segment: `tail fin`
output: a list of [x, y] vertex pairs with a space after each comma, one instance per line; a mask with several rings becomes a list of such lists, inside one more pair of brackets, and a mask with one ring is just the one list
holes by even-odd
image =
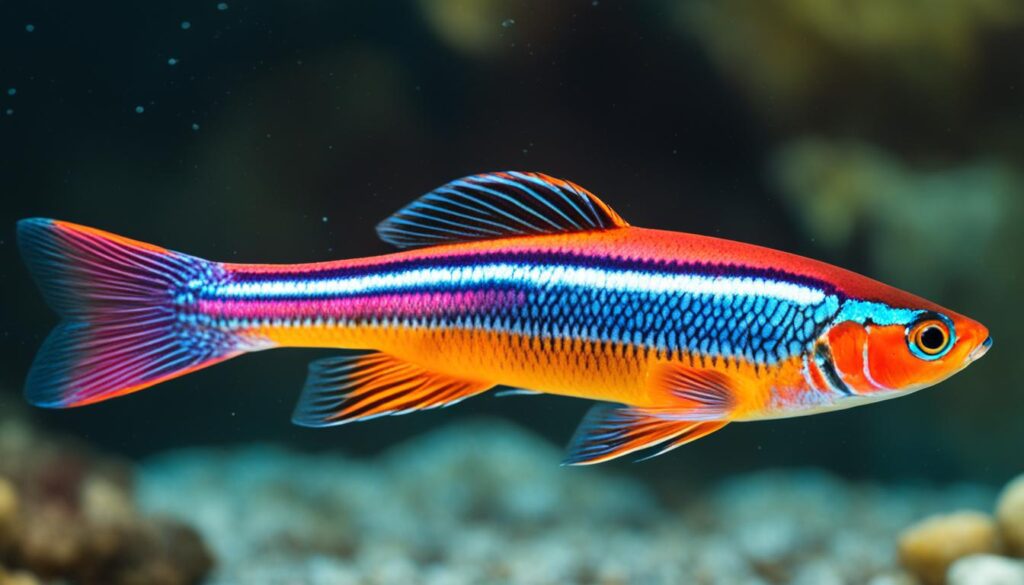
[[124, 395], [236, 356], [242, 351], [236, 338], [229, 333], [204, 325], [194, 306], [197, 291], [217, 278], [220, 268], [218, 264], [82, 226], [49, 219], [28, 219], [18, 222], [18, 244], [23, 257], [48, 303], [63, 319], [44, 342], [35, 359], [26, 382], [26, 398], [35, 405], [54, 408], [81, 406]]

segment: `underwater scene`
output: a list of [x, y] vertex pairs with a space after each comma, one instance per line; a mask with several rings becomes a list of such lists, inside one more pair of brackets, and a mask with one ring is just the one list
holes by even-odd
[[0, 4], [0, 562], [0, 585], [675, 585], [1024, 585], [1024, 257], [1024, 4], [1018, 0], [574, 0], [547, 2], [524, 0], [67, 2], [2, 0]]

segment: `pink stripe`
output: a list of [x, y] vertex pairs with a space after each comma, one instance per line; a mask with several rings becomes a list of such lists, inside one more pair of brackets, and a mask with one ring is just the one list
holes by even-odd
[[526, 302], [524, 293], [516, 291], [491, 291], [417, 292], [397, 294], [379, 294], [345, 298], [302, 300], [200, 300], [199, 305], [201, 313], [217, 319], [269, 319], [298, 320], [324, 318], [339, 319], [354, 319], [385, 316], [390, 317], [426, 317], [439, 315], [467, 314], [483, 311], [496, 306], [504, 306]]

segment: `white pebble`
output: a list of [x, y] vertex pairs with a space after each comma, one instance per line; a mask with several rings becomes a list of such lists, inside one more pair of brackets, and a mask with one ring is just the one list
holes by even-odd
[[982, 554], [965, 557], [955, 562], [950, 568], [947, 574], [947, 585], [1024, 585], [1024, 562], [1000, 556]]

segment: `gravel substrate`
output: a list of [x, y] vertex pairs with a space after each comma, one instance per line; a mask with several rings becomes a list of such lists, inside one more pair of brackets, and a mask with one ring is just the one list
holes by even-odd
[[336, 455], [306, 455], [268, 446], [180, 451], [147, 461], [142, 467], [138, 485], [139, 504], [146, 512], [172, 515], [196, 527], [219, 559], [211, 583], [273, 585], [419, 584], [444, 585], [491, 583], [554, 584], [737, 584], [786, 583], [822, 585], [853, 583], [893, 585], [915, 582], [897, 568], [896, 541], [901, 529], [928, 514], [957, 509], [991, 510], [996, 492], [985, 486], [964, 485], [942, 488], [851, 484], [816, 470], [770, 471], [732, 478], [677, 506], [663, 503], [640, 481], [600, 468], [561, 468], [560, 449], [520, 430], [500, 423], [488, 421], [445, 428], [367, 461]]

